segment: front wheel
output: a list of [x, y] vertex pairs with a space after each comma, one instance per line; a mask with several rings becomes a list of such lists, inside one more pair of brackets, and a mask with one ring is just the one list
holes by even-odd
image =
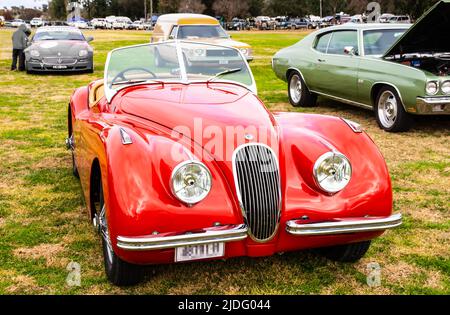
[[98, 197], [98, 202], [95, 203], [95, 221], [98, 225], [98, 230], [102, 238], [102, 244], [104, 263], [106, 274], [110, 282], [118, 286], [127, 286], [136, 284], [140, 282], [142, 278], [142, 269], [140, 266], [128, 263], [120, 259], [114, 252], [112, 246], [110, 237], [106, 211], [106, 207], [101, 180], [99, 180]]
[[411, 115], [406, 112], [403, 105], [401, 100], [396, 90], [393, 87], [387, 86], [381, 89], [378, 94], [376, 101], [375, 114], [377, 122], [380, 128], [386, 131], [391, 132], [398, 132], [407, 131], [411, 127], [412, 123], [412, 119]]
[[319, 253], [329, 259], [340, 262], [356, 262], [362, 258], [366, 253], [370, 246], [371, 241], [366, 241], [362, 242], [348, 244], [335, 246], [323, 248], [318, 249]]
[[309, 90], [301, 76], [298, 72], [294, 72], [290, 74], [288, 81], [288, 88], [289, 100], [292, 106], [297, 107], [312, 107], [316, 106], [317, 99], [317, 95], [309, 91]]

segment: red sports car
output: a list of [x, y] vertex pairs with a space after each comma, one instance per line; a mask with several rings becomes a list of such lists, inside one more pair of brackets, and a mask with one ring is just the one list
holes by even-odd
[[[188, 42], [167, 42], [119, 48], [109, 53], [103, 79], [76, 90], [71, 98], [68, 113], [68, 147], [72, 152], [74, 174], [80, 178], [83, 192], [93, 224], [101, 235], [106, 273], [110, 281], [118, 286], [139, 282], [141, 275], [141, 265], [174, 263], [205, 259], [220, 259], [241, 256], [266, 256], [281, 252], [318, 248], [328, 257], [341, 261], [356, 261], [364, 255], [372, 239], [401, 224], [401, 214], [392, 214], [392, 190], [389, 174], [383, 157], [373, 142], [357, 123], [335, 117], [295, 113], [270, 113], [257, 96], [254, 78], [244, 56], [234, 48]], [[154, 62], [161, 53], [179, 56], [175, 60], [162, 63]], [[208, 56], [208, 64], [196, 65], [189, 61], [200, 56]]]

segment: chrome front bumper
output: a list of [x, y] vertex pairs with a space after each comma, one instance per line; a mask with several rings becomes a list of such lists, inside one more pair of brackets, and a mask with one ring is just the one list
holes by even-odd
[[318, 223], [301, 224], [302, 220], [291, 220], [286, 223], [286, 231], [291, 234], [295, 235], [306, 236], [329, 235], [366, 232], [380, 231], [397, 227], [402, 224], [402, 214], [395, 214], [391, 216], [383, 218], [350, 218]]
[[242, 240], [247, 238], [248, 227], [244, 224], [239, 225], [232, 225], [209, 228], [183, 234], [172, 235], [174, 233], [169, 233], [146, 236], [138, 237], [131, 237], [117, 236], [117, 246], [122, 249], [126, 250], [137, 251], [160, 250], [193, 245], [200, 245], [221, 242], [230, 242]]
[[418, 97], [416, 103], [416, 112], [412, 113], [423, 114], [432, 114], [436, 115], [445, 114], [450, 114], [450, 96], [446, 97], [439, 96], [435, 97]]

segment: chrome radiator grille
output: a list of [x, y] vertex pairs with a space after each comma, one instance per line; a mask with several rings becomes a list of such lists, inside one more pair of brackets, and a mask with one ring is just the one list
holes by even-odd
[[269, 240], [276, 232], [279, 221], [281, 204], [280, 181], [279, 169], [276, 156], [270, 148], [264, 145], [258, 144], [248, 144], [240, 147], [235, 151], [233, 161], [233, 169], [238, 197], [248, 224], [250, 234], [255, 240], [260, 241]]
[[43, 60], [44, 63], [50, 65], [71, 65], [75, 64], [77, 60], [76, 58], [64, 57], [47, 57], [43, 58]]

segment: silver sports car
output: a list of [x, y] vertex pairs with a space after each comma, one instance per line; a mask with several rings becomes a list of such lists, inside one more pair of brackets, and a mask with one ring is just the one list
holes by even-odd
[[85, 37], [78, 28], [66, 26], [51, 26], [49, 27], [42, 27], [38, 29], [32, 39], [30, 46], [25, 49], [25, 66], [28, 73], [32, 72], [51, 71], [80, 71], [93, 72], [93, 48], [87, 43], [94, 39], [91, 37]]

